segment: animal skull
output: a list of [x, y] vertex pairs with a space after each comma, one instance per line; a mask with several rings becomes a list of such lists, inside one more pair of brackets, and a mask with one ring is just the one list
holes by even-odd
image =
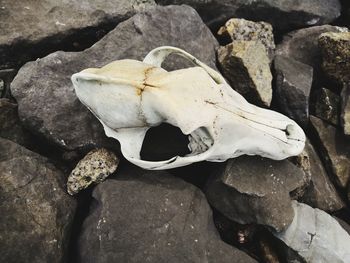
[[[153, 50], [141, 61], [127, 59], [115, 61], [101, 68], [89, 68], [73, 75], [72, 79], [77, 97], [101, 122], [107, 136], [117, 139], [121, 145], [121, 151], [127, 160], [145, 169], [168, 169], [178, 167], [205, 160], [219, 162], [245, 154], [250, 155], [259, 155], [273, 159], [280, 160], [298, 154], [303, 150], [305, 142], [305, 135], [303, 131], [294, 121], [279, 113], [250, 104], [239, 94], [231, 88], [220, 74], [183, 50], [174, 47], [164, 46]], [[145, 135], [148, 129], [164, 122], [179, 127], [183, 133], [189, 137], [189, 148], [191, 153], [183, 157], [177, 156], [164, 161], [146, 161], [140, 159], [140, 152]], [[170, 53], [176, 53], [190, 60], [197, 66], [168, 72], [161, 67], [162, 62]]]

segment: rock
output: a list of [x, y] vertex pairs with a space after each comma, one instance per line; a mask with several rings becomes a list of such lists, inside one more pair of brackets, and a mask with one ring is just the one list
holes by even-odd
[[97, 184], [105, 180], [110, 174], [114, 173], [118, 166], [119, 160], [114, 153], [103, 148], [99, 148], [89, 152], [76, 166], [70, 174], [68, 178], [67, 186], [67, 190], [69, 194], [73, 195], [86, 188], [92, 184]]
[[344, 134], [349, 135], [350, 135], [350, 84], [349, 84], [345, 86], [344, 86], [341, 93], [341, 116], [340, 120], [343, 128], [344, 130]]
[[256, 156], [244, 156], [239, 158], [231, 159], [224, 164], [222, 169], [217, 171], [211, 180], [207, 183], [206, 195], [210, 204], [230, 219], [241, 224], [248, 224], [252, 223], [266, 225], [278, 231], [285, 229], [292, 221], [294, 216], [291, 202], [290, 193], [293, 191], [298, 191], [309, 183], [302, 170], [286, 160], [282, 161], [276, 161]]
[[329, 212], [333, 212], [342, 209], [345, 205], [341, 198], [339, 196], [334, 186], [330, 180], [326, 172], [318, 155], [309, 141], [307, 141], [303, 153], [297, 157], [298, 161], [297, 160], [298, 164], [311, 179], [309, 186], [305, 190], [305, 192], [299, 200], [304, 203], [309, 205], [314, 208], [318, 208], [325, 211]]
[[[296, 252], [307, 262], [313, 263], [326, 262], [334, 262], [345, 263], [350, 262], [350, 236], [339, 224], [336, 220], [326, 213], [321, 210], [312, 208], [304, 204], [293, 201], [293, 207], [295, 215], [293, 222], [286, 230], [280, 233], [275, 233], [275, 236], [285, 243], [288, 247]], [[286, 262], [296, 262], [294, 261], [290, 261], [287, 257]]]
[[224, 24], [227, 20], [233, 17], [245, 18], [256, 21], [265, 21], [271, 23], [274, 28], [285, 31], [297, 28], [305, 27], [313, 25], [319, 25], [328, 23], [340, 16], [341, 6], [339, 0], [313, 0], [297, 2], [293, 0], [278, 1], [274, 0], [234, 0], [236, 1], [228, 0], [157, 0], [156, 2], [160, 4], [185, 4], [193, 6], [198, 11], [205, 22], [211, 27]]
[[328, 89], [324, 88], [322, 88], [316, 92], [316, 96], [315, 109], [315, 115], [318, 117], [335, 125], [339, 125], [340, 109], [340, 99], [338, 95]]
[[322, 67], [325, 73], [331, 78], [342, 84], [343, 83], [349, 83], [350, 81], [350, 32], [329, 32], [327, 33], [323, 33], [319, 38], [319, 45], [322, 52], [322, 56], [323, 60]]
[[221, 241], [213, 222], [211, 210], [202, 192], [192, 185], [170, 175], [166, 172], [154, 172], [134, 168], [132, 169], [119, 170], [117, 179], [108, 179], [95, 187], [93, 193], [95, 204], [91, 207], [89, 216], [85, 220], [79, 240], [79, 250], [80, 262], [94, 262], [98, 263], [109, 262], [233, 262], [257, 262], [245, 254]]
[[270, 105], [272, 98], [272, 88], [271, 86], [272, 76], [269, 65], [269, 59], [265, 47], [260, 42], [252, 41], [235, 41], [232, 43], [218, 49], [218, 60], [224, 76], [235, 90], [241, 94], [249, 101], [256, 104], [268, 106]]
[[275, 97], [281, 111], [288, 116], [296, 121], [303, 126], [307, 125], [309, 117], [309, 100], [313, 77], [313, 68], [307, 65], [290, 58], [281, 56], [275, 56], [274, 66], [276, 77], [276, 86]]
[[255, 22], [243, 19], [232, 18], [225, 23], [225, 25], [220, 28], [218, 32], [218, 35], [224, 38], [228, 38], [234, 41], [238, 40], [251, 41], [260, 41], [265, 47], [269, 56], [270, 60], [272, 60], [274, 55], [275, 46], [274, 39], [273, 30], [272, 26], [268, 23], [264, 22]]
[[325, 123], [325, 122], [318, 118], [310, 115], [310, 122], [313, 129], [313, 133], [317, 140], [318, 151], [320, 152], [320, 156], [325, 164], [325, 167], [329, 175], [332, 175], [337, 184], [342, 188], [346, 188], [348, 184], [350, 176], [350, 140], [339, 131], [333, 126]]
[[[194, 55], [204, 62], [210, 65], [215, 65], [215, 48], [219, 45], [209, 29], [203, 23], [194, 9], [186, 6], [154, 7], [145, 12], [136, 15], [118, 26], [92, 47], [82, 52], [56, 52], [42, 59], [28, 63], [22, 67], [12, 84], [11, 90], [19, 105], [19, 116], [26, 127], [66, 150], [74, 150], [89, 147], [110, 147], [118, 143], [114, 140], [107, 141], [100, 123], [78, 99], [74, 92], [70, 77], [74, 73], [78, 72], [85, 68], [92, 67], [100, 67], [114, 60], [127, 58], [134, 59], [142, 59], [151, 49], [164, 45], [170, 45], [179, 47]], [[173, 66], [184, 66], [179, 61]]]
[[[12, 99], [10, 92], [10, 84], [17, 72], [16, 70], [12, 69], [7, 69], [3, 70], [0, 70], [0, 98], [5, 98]], [[1, 64], [0, 66], [1, 68]]]
[[4, 0], [1, 3], [1, 14], [2, 22], [0, 26], [1, 35], [0, 36], [0, 68], [13, 67], [17, 67], [28, 61], [46, 55], [55, 50], [60, 50], [70, 48], [72, 50], [77, 43], [82, 43], [85, 47], [84, 41], [93, 44], [93, 40], [97, 40], [102, 30], [110, 30], [120, 22], [132, 16], [138, 10], [155, 4], [153, 0], [140, 0], [106, 1], [100, 0], [83, 3], [77, 0], [65, 2], [50, 0], [35, 1], [27, 0], [22, 1]]
[[1, 182], [0, 193], [0, 245], [1, 249], [0, 258], [0, 262], [14, 263], [15, 262], [64, 262], [67, 251], [67, 247], [70, 235], [70, 226], [73, 220], [76, 205], [75, 200], [69, 197], [63, 189], [63, 174], [52, 165], [47, 159], [20, 146], [10, 141], [4, 139], [0, 139], [0, 178]]

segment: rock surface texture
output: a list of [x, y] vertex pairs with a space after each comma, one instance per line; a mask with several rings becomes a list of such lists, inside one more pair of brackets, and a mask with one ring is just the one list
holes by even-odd
[[12, 84], [11, 90], [19, 105], [19, 116], [27, 128], [39, 134], [55, 144], [68, 150], [94, 146], [109, 146], [117, 143], [113, 140], [106, 140], [102, 126], [98, 121], [79, 101], [74, 92], [70, 77], [74, 73], [78, 72], [85, 68], [94, 67], [100, 67], [112, 61], [125, 58], [136, 59], [142, 59], [151, 49], [164, 45], [170, 45], [179, 47], [193, 54], [208, 65], [215, 66], [215, 49], [218, 45], [208, 28], [204, 25], [195, 10], [186, 6], [173, 6], [169, 7], [159, 7], [150, 9], [144, 13], [138, 14], [118, 26], [92, 47], [82, 52], [56, 52], [42, 59], [28, 63], [21, 69]]
[[350, 135], [350, 83], [343, 87], [343, 89], [341, 93], [341, 123], [344, 130], [344, 132], [346, 135]]
[[269, 106], [272, 99], [272, 89], [271, 85], [272, 79], [267, 52], [264, 46], [261, 42], [253, 41], [235, 41], [232, 43], [218, 49], [218, 60], [224, 76], [229, 82], [232, 88], [244, 96], [249, 102], [261, 105]]
[[93, 192], [94, 203], [87, 218], [84, 223], [82, 233], [79, 240], [79, 246], [80, 262], [88, 263], [93, 262], [97, 263], [108, 262], [233, 262], [257, 262], [245, 254], [221, 241], [213, 222], [211, 210], [202, 192], [193, 186], [164, 172], [151, 172], [137, 169], [120, 172], [117, 180], [109, 179], [97, 186]]
[[303, 171], [287, 160], [281, 161], [275, 161], [259, 157], [244, 156], [239, 158], [231, 159], [225, 163], [222, 170], [215, 173], [212, 179], [208, 182], [206, 193], [209, 203], [227, 217], [232, 220], [241, 224], [249, 224], [253, 223], [268, 226], [278, 231], [286, 229], [293, 219], [294, 215], [291, 203], [290, 192], [295, 191], [302, 190], [309, 182]]
[[315, 111], [315, 115], [320, 118], [326, 121], [335, 125], [339, 125], [340, 105], [340, 97], [335, 93], [330, 90], [325, 88], [321, 88], [315, 92], [316, 94]]
[[96, 38], [102, 28], [111, 28], [120, 22], [130, 17], [139, 10], [154, 4], [154, 0], [148, 0], [140, 1], [136, 0], [108, 1], [99, 0], [95, 1], [88, 1], [83, 4], [79, 1], [64, 1], [44, 0], [40, 1], [26, 0], [21, 1], [5, 0], [0, 1], [0, 15], [1, 19], [0, 28], [0, 68], [15, 67], [35, 58], [46, 54], [50, 51], [62, 49], [63, 45], [73, 47], [75, 41], [79, 42], [82, 38], [86, 41]]
[[0, 262], [14, 263], [17, 262], [55, 262], [59, 263], [63, 262], [67, 253], [67, 248], [70, 235], [70, 226], [72, 222], [75, 211], [75, 202], [63, 189], [63, 183], [64, 175], [51, 164], [47, 159], [20, 146], [10, 141], [4, 139], [0, 139], [0, 179], [1, 183], [0, 192], [0, 246], [1, 250], [0, 257]]

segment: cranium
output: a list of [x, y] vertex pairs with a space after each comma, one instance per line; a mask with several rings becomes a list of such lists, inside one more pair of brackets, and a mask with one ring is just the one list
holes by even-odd
[[[219, 73], [183, 50], [173, 47], [164, 46], [153, 50], [141, 61], [127, 59], [115, 61], [101, 68], [89, 68], [73, 75], [72, 79], [77, 97], [101, 122], [107, 136], [117, 139], [121, 145], [121, 150], [125, 158], [136, 165], [146, 169], [166, 169], [178, 167], [205, 160], [219, 162], [245, 154], [250, 155], [259, 155], [273, 159], [280, 160], [300, 153], [303, 149], [305, 141], [305, 135], [303, 131], [294, 121], [279, 113], [250, 104], [239, 94], [230, 87]], [[178, 156], [162, 161], [149, 161], [141, 160], [140, 153], [145, 134], [149, 128], [159, 125], [164, 122], [179, 127], [183, 133], [189, 137], [189, 149], [191, 153], [182, 157]], [[193, 62], [197, 66], [168, 72], [160, 66], [165, 58], [172, 53], [178, 54]]]

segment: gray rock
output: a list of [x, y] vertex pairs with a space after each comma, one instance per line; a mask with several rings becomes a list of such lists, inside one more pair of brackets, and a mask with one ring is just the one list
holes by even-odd
[[324, 71], [328, 76], [336, 81], [341, 84], [350, 82], [350, 32], [329, 32], [327, 33], [323, 33], [319, 38], [319, 46], [321, 50], [323, 60], [322, 67]]
[[272, 88], [271, 84], [272, 80], [272, 75], [270, 69], [269, 62], [270, 62], [265, 48], [262, 43], [255, 41], [235, 41], [232, 43], [218, 49], [218, 60], [224, 76], [229, 82], [233, 89], [234, 89], [245, 97], [249, 102], [261, 105], [270, 106], [272, 98]]
[[274, 55], [275, 46], [274, 39], [273, 30], [272, 26], [268, 23], [264, 22], [255, 22], [243, 19], [232, 18], [225, 23], [225, 25], [220, 28], [218, 32], [218, 35], [224, 38], [228, 38], [234, 41], [238, 40], [251, 41], [260, 41], [265, 47], [269, 56], [270, 60], [272, 60]]
[[307, 65], [290, 58], [281, 56], [275, 56], [274, 66], [276, 77], [276, 83], [275, 98], [282, 112], [302, 125], [306, 127], [309, 117], [309, 100], [313, 77], [313, 68]]
[[[286, 244], [291, 249], [298, 253], [306, 262], [315, 263], [325, 262], [346, 263], [350, 262], [350, 236], [339, 224], [336, 220], [322, 210], [312, 208], [304, 204], [293, 201], [293, 207], [295, 215], [293, 222], [286, 230], [280, 233], [274, 233], [276, 237]], [[286, 262], [295, 262], [287, 258]]]
[[14, 0], [2, 0], [0, 6], [0, 14], [1, 18], [0, 31], [0, 68], [16, 67], [28, 61], [47, 54], [51, 51], [69, 47], [72, 48], [79, 43], [88, 42], [92, 44], [91, 40], [97, 38], [100, 33], [101, 29], [111, 29], [119, 23], [135, 14], [137, 10], [154, 4], [154, 0], [133, 0], [105, 1], [101, 0], [85, 2], [84, 4], [77, 0], [71, 1], [62, 1], [46, 0], [36, 1], [26, 0], [22, 1]]
[[0, 98], [5, 98], [12, 99], [10, 92], [10, 84], [15, 76], [17, 72], [16, 70], [12, 69], [3, 69], [5, 70], [0, 70]]
[[118, 168], [119, 160], [116, 155], [112, 152], [104, 148], [100, 148], [89, 152], [76, 166], [69, 175], [67, 185], [67, 190], [69, 194], [73, 195], [86, 188], [92, 184], [97, 184], [103, 181]]
[[309, 182], [303, 171], [287, 160], [281, 161], [276, 161], [256, 156], [244, 156], [238, 158], [232, 159], [225, 163], [222, 170], [217, 171], [207, 185], [206, 195], [210, 204], [230, 219], [241, 224], [248, 224], [252, 223], [266, 225], [278, 231], [285, 229], [292, 222], [294, 215], [291, 203], [290, 192], [295, 192], [302, 193], [301, 189], [306, 187]]
[[315, 113], [316, 116], [335, 125], [339, 125], [340, 109], [340, 97], [336, 94], [330, 90], [325, 88], [321, 88], [321, 89], [316, 91]]
[[350, 135], [350, 83], [343, 87], [341, 94], [341, 119], [340, 117], [341, 124], [344, 130], [344, 134], [349, 135]]
[[147, 171], [139, 169], [127, 169], [118, 173], [117, 179], [108, 179], [95, 187], [93, 192], [94, 204], [90, 210], [90, 214], [85, 220], [79, 242], [80, 262], [88, 263], [121, 262], [233, 262], [257, 262], [245, 254], [221, 241], [213, 222], [211, 210], [202, 192], [194, 186], [164, 172]]
[[319, 25], [328, 23], [340, 16], [341, 6], [339, 0], [311, 0], [305, 1], [285, 0], [281, 1], [271, 0], [234, 0], [236, 1], [228, 0], [155, 0], [160, 4], [185, 4], [193, 6], [198, 11], [205, 22], [210, 26], [215, 26], [224, 24], [229, 19], [233, 17], [245, 18], [256, 21], [265, 21], [271, 23], [273, 27], [279, 30], [289, 30], [314, 25]]
[[1, 250], [0, 257], [0, 262], [12, 263], [23, 262], [55, 262], [60, 263], [64, 261], [67, 251], [67, 247], [70, 235], [70, 226], [73, 220], [76, 204], [74, 199], [70, 198], [63, 189], [63, 174], [52, 165], [47, 159], [20, 146], [10, 141], [4, 139], [0, 139], [0, 180], [1, 184], [0, 191], [0, 246]]
[[[100, 67], [112, 61], [125, 58], [136, 59], [142, 59], [151, 49], [164, 45], [176, 46], [184, 49], [210, 65], [215, 65], [215, 49], [219, 44], [193, 8], [185, 6], [153, 7], [144, 13], [138, 14], [126, 21], [121, 23], [101, 40], [90, 48], [82, 52], [56, 52], [42, 59], [28, 63], [22, 67], [12, 84], [11, 90], [19, 105], [19, 116], [26, 127], [67, 150], [73, 150], [84, 147], [99, 147], [117, 145], [115, 140], [107, 141], [102, 126], [86, 107], [80, 103], [74, 92], [70, 77], [74, 73], [78, 72], [85, 68], [92, 67]], [[178, 61], [174, 66], [184, 66]]]
[[313, 132], [317, 140], [318, 151], [320, 152], [320, 156], [325, 164], [325, 167], [328, 173], [341, 188], [346, 188], [348, 184], [350, 176], [350, 140], [343, 133], [338, 130], [333, 126], [326, 123], [320, 119], [314, 116], [310, 116], [310, 121]]
[[314, 208], [318, 208], [325, 211], [329, 212], [333, 212], [342, 209], [345, 205], [341, 198], [339, 196], [334, 186], [330, 180], [326, 172], [318, 155], [309, 141], [307, 141], [305, 147], [304, 151], [297, 158], [297, 163], [311, 179], [309, 186], [305, 190], [305, 192], [299, 200], [303, 203], [307, 204]]

